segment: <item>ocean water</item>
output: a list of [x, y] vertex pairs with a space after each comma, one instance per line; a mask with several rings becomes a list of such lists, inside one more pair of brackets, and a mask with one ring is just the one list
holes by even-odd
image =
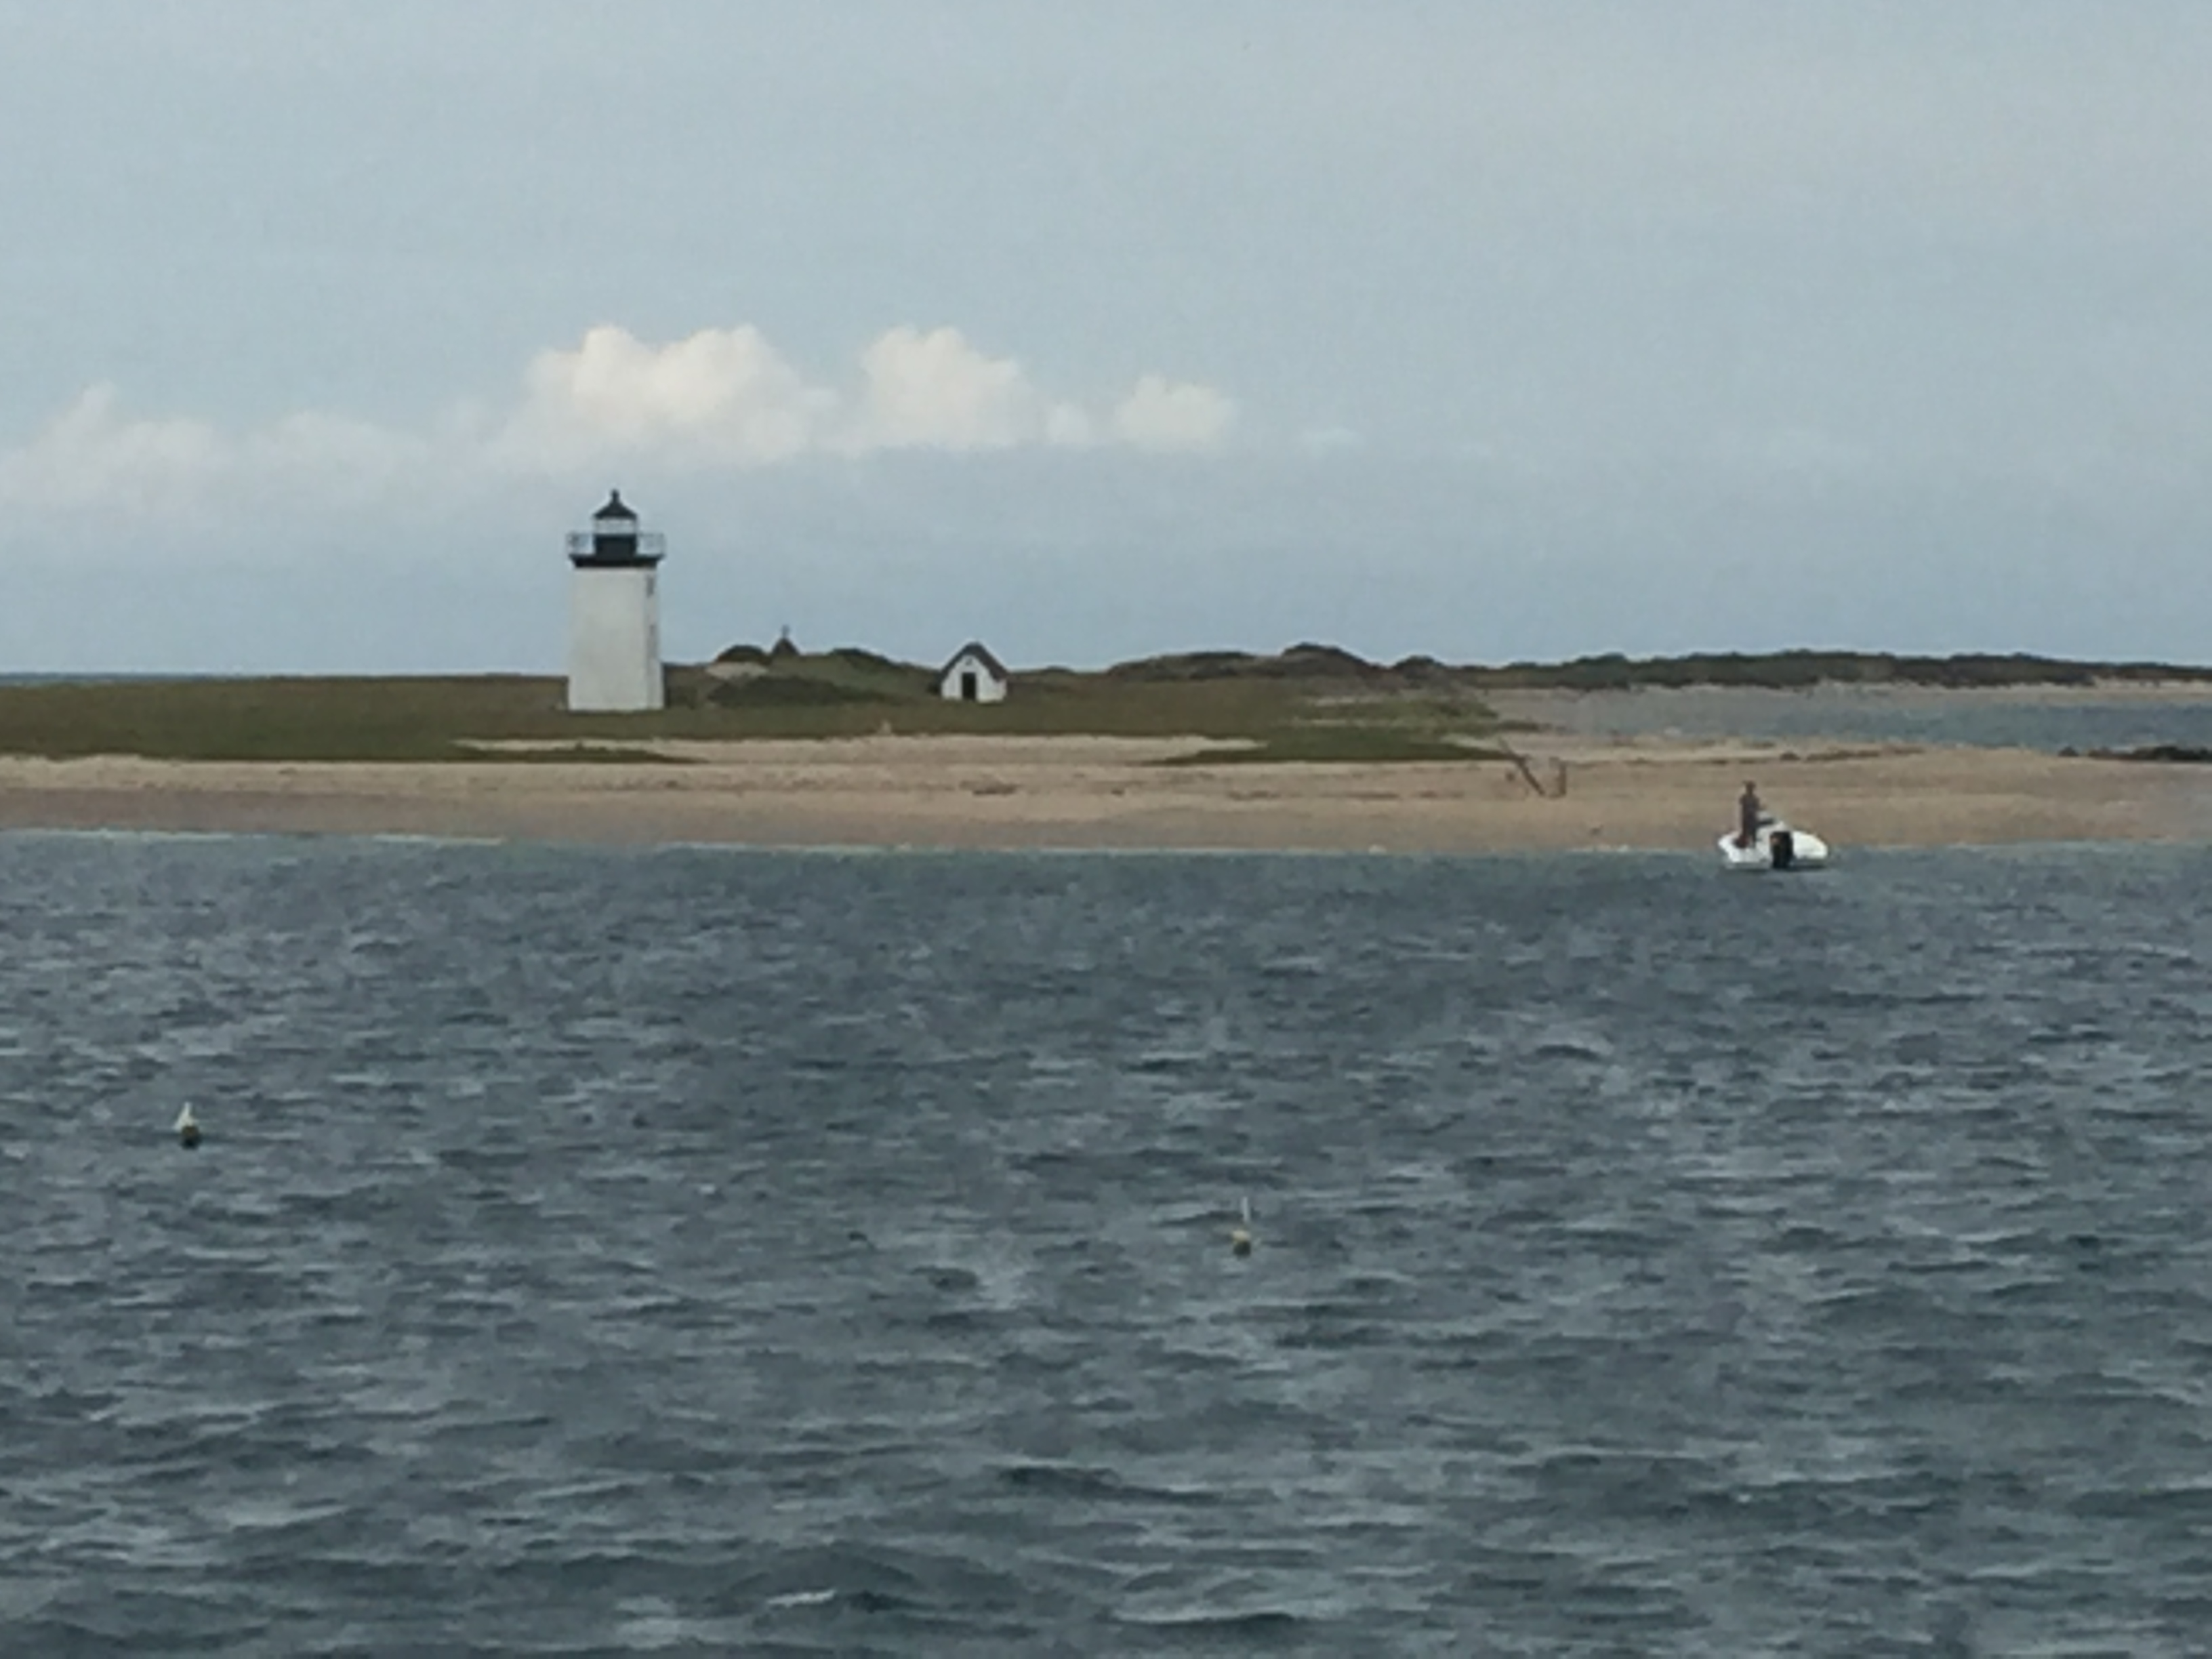
[[[2190, 1654], [2212, 1644], [2212, 1158], [2210, 851], [2168, 848], [1860, 854], [1815, 876], [1744, 879], [1677, 855], [1486, 859], [816, 855], [293, 841], [0, 836], [0, 1654]], [[189, 1099], [209, 1137], [188, 1153], [169, 1128]], [[1239, 1260], [1227, 1235], [1248, 1198], [1258, 1247]]]
[[2175, 744], [2212, 749], [2212, 695], [2130, 696], [2090, 698], [2060, 692], [2041, 696], [2026, 689], [1998, 694], [1830, 685], [1796, 691], [1750, 688], [1704, 687], [1633, 693], [1508, 695], [1498, 701], [1510, 709], [1520, 702], [1540, 705], [1541, 723], [1586, 734], [1613, 736], [1678, 736], [1707, 739], [1741, 738], [1771, 741], [1857, 740], [2086, 751]]

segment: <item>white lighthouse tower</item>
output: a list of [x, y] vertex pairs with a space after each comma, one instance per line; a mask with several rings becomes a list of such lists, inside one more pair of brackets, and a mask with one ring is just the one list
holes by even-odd
[[660, 650], [656, 568], [664, 556], [662, 536], [640, 532], [636, 515], [616, 490], [593, 516], [591, 530], [569, 535], [567, 548], [574, 572], [567, 708], [574, 712], [633, 712], [661, 709], [665, 702]]

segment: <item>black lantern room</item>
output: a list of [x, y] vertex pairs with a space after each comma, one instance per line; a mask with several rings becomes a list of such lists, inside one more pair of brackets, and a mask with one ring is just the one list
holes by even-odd
[[580, 568], [649, 568], [658, 564], [665, 556], [664, 538], [659, 532], [640, 532], [636, 514], [615, 489], [606, 503], [593, 514], [590, 531], [570, 533], [566, 541], [571, 563]]

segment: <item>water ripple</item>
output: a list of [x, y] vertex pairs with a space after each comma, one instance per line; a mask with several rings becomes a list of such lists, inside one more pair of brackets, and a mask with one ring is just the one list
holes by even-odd
[[[1855, 857], [1800, 888], [1724, 881], [1690, 860], [855, 859], [407, 844], [0, 836], [0, 1095], [12, 1108], [0, 1169], [12, 1265], [0, 1299], [0, 1652], [173, 1653], [1899, 1652], [2194, 1650], [2212, 1609], [2212, 1218], [2203, 1072], [2205, 854], [2186, 849]], [[188, 1155], [167, 1133], [187, 1098], [210, 1138]], [[1256, 1249], [1227, 1248], [1247, 1200]]]

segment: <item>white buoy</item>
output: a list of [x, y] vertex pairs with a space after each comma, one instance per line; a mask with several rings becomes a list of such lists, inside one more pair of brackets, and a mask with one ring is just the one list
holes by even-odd
[[1251, 1213], [1249, 1197], [1240, 1200], [1240, 1224], [1232, 1230], [1230, 1237], [1233, 1254], [1240, 1258], [1250, 1255], [1254, 1246], [1254, 1237], [1251, 1230]]
[[182, 1146], [187, 1149], [196, 1148], [201, 1142], [202, 1133], [198, 1122], [190, 1104], [186, 1103], [180, 1111], [174, 1124], [174, 1130]]

